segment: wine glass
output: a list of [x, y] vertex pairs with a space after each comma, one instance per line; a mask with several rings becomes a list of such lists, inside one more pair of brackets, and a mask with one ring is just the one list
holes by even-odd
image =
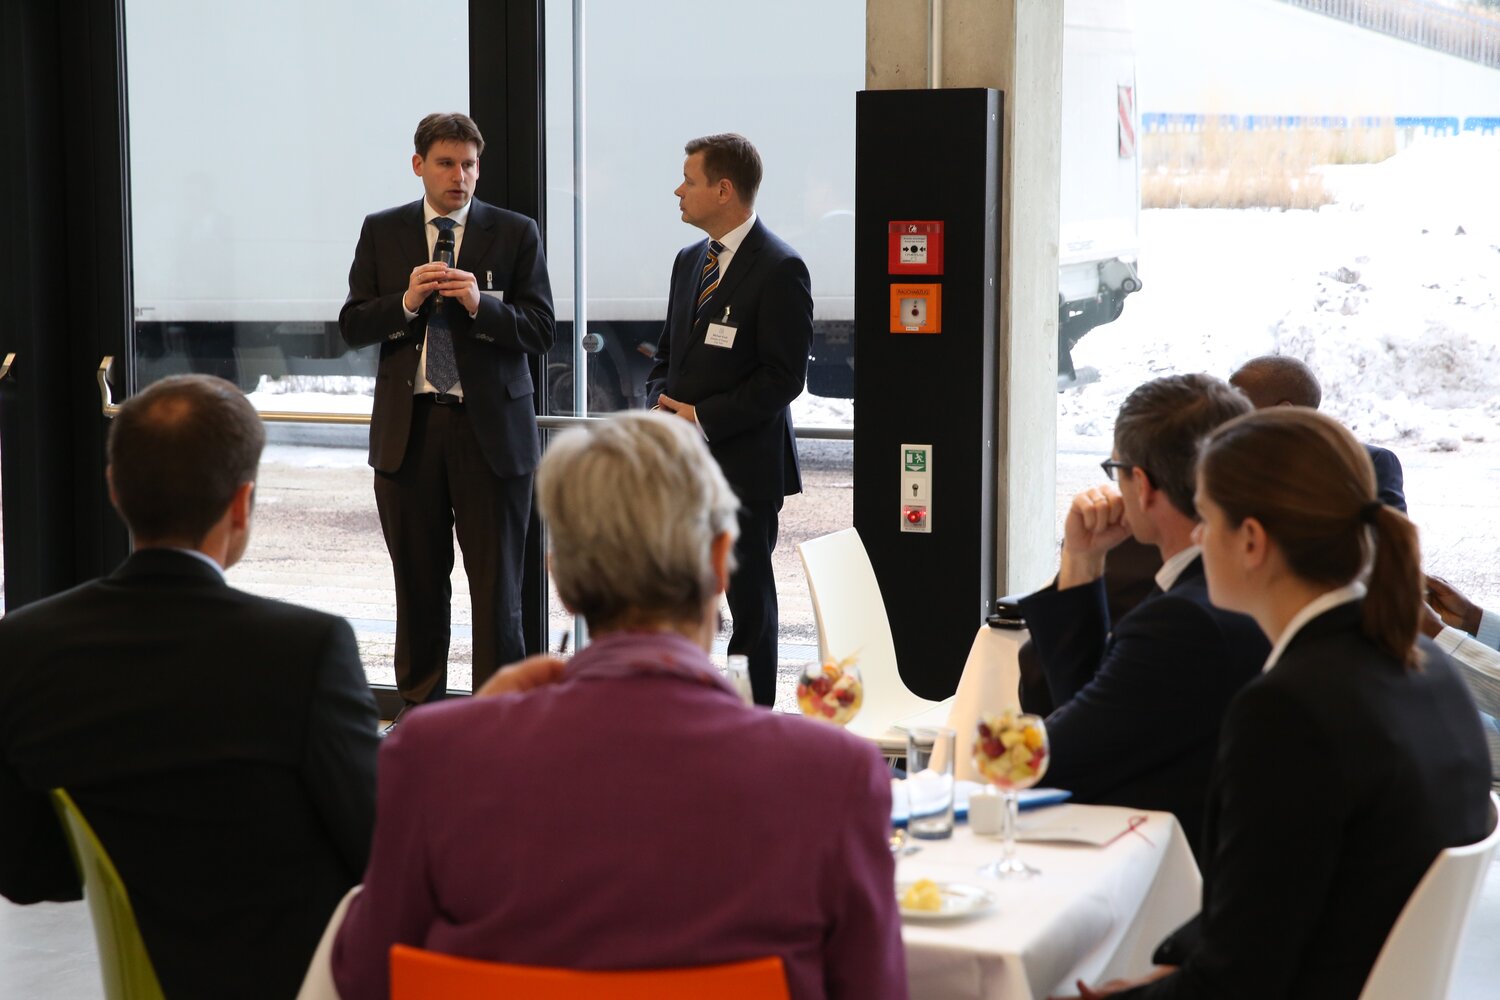
[[799, 709], [807, 716], [844, 726], [858, 714], [863, 702], [863, 687], [861, 674], [851, 657], [838, 662], [810, 663], [804, 667], [797, 684], [797, 698]]
[[1039, 872], [1016, 857], [1015, 848], [1019, 790], [1035, 785], [1046, 771], [1051, 756], [1046, 729], [1040, 716], [1009, 711], [998, 714], [985, 714], [978, 724], [973, 753], [974, 768], [1001, 792], [1005, 806], [1002, 830], [1003, 842], [1001, 859], [982, 868], [980, 873], [1003, 879], [1027, 878]]

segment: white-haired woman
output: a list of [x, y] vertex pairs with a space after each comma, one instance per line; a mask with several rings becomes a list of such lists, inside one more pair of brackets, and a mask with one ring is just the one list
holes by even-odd
[[907, 996], [889, 845], [889, 783], [877, 750], [840, 730], [745, 706], [707, 659], [736, 531], [736, 500], [697, 431], [684, 421], [658, 414], [632, 412], [560, 435], [540, 465], [537, 496], [549, 533], [551, 575], [564, 604], [586, 619], [593, 641], [572, 659], [559, 682], [517, 694], [442, 703], [412, 713], [381, 749], [376, 833], [369, 869], [334, 945], [335, 977], [343, 1000], [387, 997], [387, 952], [397, 942], [473, 958], [573, 969], [665, 968], [780, 956], [793, 998], [847, 997], [874, 1000]]

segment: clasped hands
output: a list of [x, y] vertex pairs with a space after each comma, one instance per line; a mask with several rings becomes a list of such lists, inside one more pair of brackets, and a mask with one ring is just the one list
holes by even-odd
[[472, 273], [448, 266], [439, 260], [420, 265], [412, 270], [407, 291], [403, 295], [403, 305], [408, 312], [416, 313], [430, 294], [435, 292], [443, 297], [458, 300], [471, 316], [478, 312], [481, 299], [476, 276]]
[[687, 420], [692, 423], [697, 424], [696, 407], [692, 404], [685, 403], [675, 400], [663, 393], [659, 396], [656, 408], [674, 414]]
[[1057, 581], [1058, 589], [1066, 589], [1092, 582], [1103, 575], [1107, 553], [1131, 535], [1123, 499], [1118, 490], [1111, 486], [1089, 488], [1075, 496], [1071, 503], [1065, 520], [1062, 558]]

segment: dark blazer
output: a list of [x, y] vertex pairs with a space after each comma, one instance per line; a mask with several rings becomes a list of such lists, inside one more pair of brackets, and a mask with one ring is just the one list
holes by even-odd
[[1406, 513], [1407, 509], [1404, 493], [1404, 479], [1402, 466], [1397, 456], [1387, 449], [1374, 445], [1364, 444], [1374, 467], [1378, 499], [1383, 503]]
[[134, 554], [112, 575], [10, 613], [0, 620], [0, 892], [17, 903], [81, 898], [80, 882], [46, 791], [59, 785], [70, 791], [119, 869], [165, 993], [170, 997], [289, 997], [295, 994], [331, 909], [363, 872], [373, 829], [377, 716], [348, 622], [333, 616], [251, 595], [227, 586], [212, 567], [180, 551], [148, 549]]
[[[479, 313], [471, 320], [463, 305], [445, 300], [461, 385], [480, 447], [496, 475], [508, 478], [533, 472], [540, 458], [529, 355], [545, 355], [554, 341], [554, 318], [550, 288], [536, 224], [530, 218], [472, 199], [456, 266], [476, 275], [481, 294]], [[369, 463], [380, 472], [396, 472], [404, 459], [410, 423], [415, 379], [429, 311], [437, 305], [437, 296], [429, 297], [414, 320], [406, 322], [402, 301], [413, 268], [429, 261], [421, 200], [411, 203], [366, 217], [349, 274], [350, 291], [338, 318], [342, 335], [351, 348], [379, 343], [381, 348], [371, 423]]]
[[1046, 720], [1053, 754], [1043, 783], [1072, 790], [1076, 801], [1171, 811], [1179, 820], [1194, 850], [1198, 849], [1204, 802], [1224, 715], [1234, 694], [1260, 671], [1270, 651], [1266, 638], [1250, 617], [1215, 608], [1209, 601], [1201, 558], [1188, 565], [1165, 594], [1158, 589], [1119, 621], [1111, 634], [1103, 581], [1062, 590], [1049, 588], [1020, 601], [1056, 707]]
[[[712, 453], [741, 500], [778, 499], [801, 491], [800, 471], [788, 405], [803, 391], [812, 329], [812, 302], [809, 273], [801, 257], [757, 219], [737, 251], [699, 322], [694, 322], [698, 280], [706, 260], [707, 239], [680, 250], [673, 265], [667, 316], [648, 383], [648, 400], [652, 406], [663, 392], [681, 402], [693, 404]], [[705, 344], [706, 326], [723, 318], [726, 308], [737, 333], [730, 349]]]
[[[1164, 564], [1158, 548], [1135, 540], [1133, 536], [1128, 537], [1109, 552], [1103, 581], [1109, 620], [1113, 622], [1121, 619], [1149, 596], [1159, 592], [1154, 577]], [[1020, 679], [1018, 686], [1019, 700], [1023, 711], [1044, 716], [1050, 715], [1054, 707], [1046, 675], [1033, 641], [1028, 637], [1017, 650]]]
[[1361, 604], [1357, 601], [1325, 612], [1298, 632], [1276, 666], [1242, 690], [1226, 720], [1206, 813], [1203, 912], [1158, 951], [1158, 960], [1182, 965], [1179, 972], [1121, 998], [1286, 998], [1328, 1000], [1357, 997], [1401, 908], [1440, 850], [1481, 840], [1490, 830], [1488, 753], [1475, 706], [1448, 658], [1426, 639], [1419, 640], [1427, 660], [1420, 671], [1407, 671], [1360, 631]]

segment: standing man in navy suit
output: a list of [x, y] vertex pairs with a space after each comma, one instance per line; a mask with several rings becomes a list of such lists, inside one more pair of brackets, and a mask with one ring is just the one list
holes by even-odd
[[534, 471], [540, 458], [529, 358], [547, 353], [554, 340], [554, 307], [535, 221], [472, 198], [485, 141], [466, 114], [428, 114], [416, 129], [412, 168], [423, 184], [425, 198], [366, 217], [355, 253], [339, 327], [349, 346], [381, 345], [371, 424], [369, 459], [382, 528], [393, 563], [397, 597], [396, 680], [406, 706], [440, 698], [446, 693], [454, 529], [463, 553], [473, 607], [473, 677], [475, 690], [503, 664], [522, 659], [521, 578]]
[[759, 221], [752, 206], [763, 174], [760, 156], [748, 139], [732, 133], [704, 136], [686, 143], [682, 184], [676, 189], [682, 220], [706, 232], [709, 238], [680, 250], [674, 263], [665, 321], [647, 391], [655, 406], [693, 423], [706, 437], [710, 450], [740, 500], [740, 535], [734, 551], [736, 567], [725, 596], [734, 622], [728, 652], [747, 654], [755, 703], [767, 706], [774, 704], [777, 672], [778, 608], [771, 558], [777, 539], [777, 518], [785, 496], [802, 491], [789, 405], [803, 391], [812, 327], [812, 302], [809, 273], [801, 257]]

